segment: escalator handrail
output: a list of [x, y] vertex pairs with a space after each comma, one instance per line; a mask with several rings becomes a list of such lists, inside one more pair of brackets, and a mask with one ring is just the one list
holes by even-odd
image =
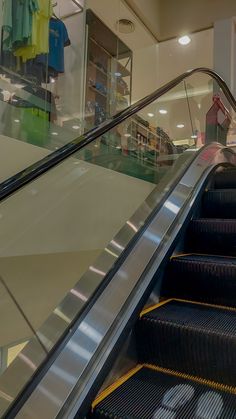
[[1, 183], [0, 184], [0, 201], [19, 189], [26, 184], [34, 180], [81, 149], [109, 131], [111, 129], [118, 125], [125, 120], [138, 112], [154, 101], [161, 97], [183, 81], [196, 73], [202, 73], [211, 76], [217, 83], [222, 90], [226, 98], [236, 113], [236, 101], [226, 83], [219, 74], [209, 68], [199, 67], [200, 68], [191, 69], [180, 75], [148, 95], [104, 122], [97, 127], [90, 130], [47, 156], [11, 177]]

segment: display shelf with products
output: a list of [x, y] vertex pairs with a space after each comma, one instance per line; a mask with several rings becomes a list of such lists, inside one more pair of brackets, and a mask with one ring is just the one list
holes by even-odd
[[132, 57], [132, 51], [103, 23], [91, 10], [87, 10], [86, 20], [87, 26], [87, 56], [85, 88], [85, 129], [92, 128], [131, 104]]

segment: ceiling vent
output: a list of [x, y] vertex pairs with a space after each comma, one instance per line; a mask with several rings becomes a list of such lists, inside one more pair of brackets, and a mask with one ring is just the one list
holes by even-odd
[[119, 19], [116, 24], [117, 30], [121, 33], [127, 34], [130, 33], [134, 32], [135, 28], [135, 24], [130, 20], [126, 19]]

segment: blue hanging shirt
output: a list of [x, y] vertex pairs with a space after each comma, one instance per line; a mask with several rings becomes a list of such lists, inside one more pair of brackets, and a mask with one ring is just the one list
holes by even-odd
[[59, 19], [51, 18], [49, 26], [49, 52], [48, 56], [44, 55], [39, 56], [37, 60], [38, 61], [52, 68], [59, 73], [64, 73], [64, 48], [70, 44], [70, 42], [65, 24]]

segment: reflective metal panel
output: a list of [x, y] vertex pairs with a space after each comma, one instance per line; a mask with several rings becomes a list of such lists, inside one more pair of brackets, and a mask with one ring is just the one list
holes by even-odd
[[[16, 417], [21, 418], [41, 418], [50, 419], [54, 418], [60, 413], [69, 418], [75, 415], [85, 399], [86, 395], [99, 371], [104, 364], [112, 348], [129, 320], [130, 316], [152, 279], [153, 275], [180, 229], [196, 198], [204, 181], [214, 166], [220, 163], [229, 162], [235, 163], [235, 154], [217, 144], [213, 144], [202, 151], [195, 160], [172, 193], [168, 197], [161, 209], [147, 228], [126, 259], [83, 320], [79, 324], [77, 329], [31, 395]], [[113, 243], [112, 251], [119, 251], [120, 243]], [[70, 401], [63, 410], [66, 401], [70, 398]], [[96, 274], [103, 275], [101, 271]]]

